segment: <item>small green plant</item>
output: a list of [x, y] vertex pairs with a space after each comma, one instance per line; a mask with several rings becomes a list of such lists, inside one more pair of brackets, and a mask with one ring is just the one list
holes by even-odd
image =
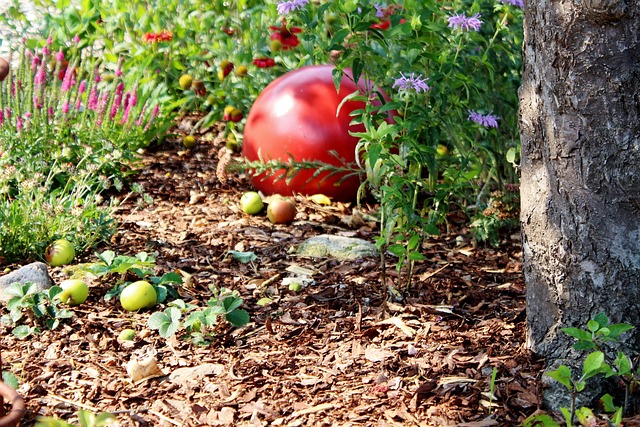
[[44, 291], [39, 291], [36, 285], [32, 283], [14, 283], [5, 291], [10, 297], [6, 306], [9, 311], [9, 313], [1, 317], [1, 322], [14, 327], [11, 333], [22, 340], [32, 335], [40, 333], [43, 327], [52, 330], [57, 328], [62, 320], [67, 319], [73, 316], [73, 311], [63, 308], [58, 307], [59, 300], [54, 297], [63, 290], [57, 286], [53, 286], [49, 289]]
[[99, 277], [110, 276], [118, 276], [117, 282], [105, 295], [104, 299], [108, 301], [118, 296], [124, 288], [133, 281], [127, 279], [128, 275], [133, 275], [136, 280], [141, 279], [149, 281], [154, 287], [156, 291], [158, 303], [162, 303], [169, 297], [178, 297], [177, 291], [174, 289], [174, 285], [182, 283], [182, 278], [178, 273], [172, 272], [166, 273], [159, 277], [154, 275], [155, 259], [153, 256], [145, 252], [140, 252], [134, 256], [118, 255], [113, 251], [108, 250], [94, 255], [101, 261], [80, 266], [79, 269]]
[[[78, 424], [79, 427], [104, 427], [112, 424], [117, 418], [112, 414], [103, 412], [97, 414], [82, 409], [77, 412]], [[39, 417], [34, 427], [74, 427], [74, 425], [66, 422], [66, 421], [52, 417]]]
[[[187, 304], [182, 300], [175, 300], [169, 303], [169, 307], [162, 312], [157, 312], [151, 315], [148, 320], [148, 325], [150, 329], [158, 330], [159, 334], [164, 338], [168, 338], [176, 334], [183, 327], [187, 336], [197, 345], [209, 345], [216, 329], [219, 325], [219, 318], [223, 315], [225, 320], [235, 327], [242, 327], [249, 322], [249, 314], [244, 310], [239, 308], [243, 302], [237, 291], [233, 291], [223, 288], [218, 291], [215, 287], [211, 289], [214, 295], [207, 303], [207, 308], [203, 309], [191, 304]], [[186, 319], [182, 320], [186, 313]]]
[[[607, 343], [614, 342], [619, 342], [620, 335], [635, 328], [631, 325], [622, 323], [618, 324], [611, 324], [608, 318], [604, 313], [600, 313], [588, 322], [586, 330], [575, 328], [562, 328], [563, 332], [577, 340], [573, 348], [580, 351], [590, 350], [583, 363], [581, 374], [575, 377], [570, 368], [565, 365], [561, 365], [556, 369], [545, 374], [565, 386], [570, 395], [570, 408], [560, 408], [566, 427], [572, 427], [577, 423], [582, 426], [594, 426], [598, 417], [591, 408], [585, 407], [576, 408], [577, 396], [585, 390], [589, 379], [602, 375], [606, 378], [615, 377], [624, 387], [624, 401], [623, 406], [616, 406], [610, 393], [603, 395], [599, 401], [609, 423], [616, 426], [621, 424], [623, 415], [629, 406], [630, 394], [640, 383], [640, 368], [634, 368], [630, 358], [624, 352], [618, 351], [614, 357], [607, 350]], [[522, 425], [526, 427], [540, 426], [549, 427], [561, 426], [547, 414], [540, 414], [527, 418]]]

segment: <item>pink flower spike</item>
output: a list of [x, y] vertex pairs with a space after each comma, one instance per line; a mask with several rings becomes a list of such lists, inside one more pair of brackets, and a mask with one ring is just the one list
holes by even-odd
[[64, 56], [65, 58], [62, 48], [60, 48], [60, 50], [56, 53], [55, 57], [56, 61], [62, 63], [64, 60]]
[[63, 103], [62, 110], [65, 115], [69, 113], [70, 107], [68, 100]]
[[73, 41], [76, 45], [77, 44], [81, 41], [81, 38], [76, 34], [73, 39]]
[[53, 37], [49, 36], [48, 37], [46, 40], [46, 44], [50, 46], [52, 45], [52, 38]]
[[82, 94], [86, 91], [87, 85], [87, 84], [86, 80], [83, 80], [80, 84], [78, 90], [78, 94]]

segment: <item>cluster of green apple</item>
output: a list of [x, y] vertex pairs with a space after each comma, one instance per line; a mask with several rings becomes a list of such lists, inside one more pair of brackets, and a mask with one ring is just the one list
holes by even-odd
[[[267, 206], [267, 217], [271, 223], [278, 224], [289, 224], [294, 220], [297, 212], [296, 205], [291, 199], [278, 196], [272, 196]], [[254, 191], [250, 191], [243, 194], [240, 200], [240, 206], [243, 211], [250, 215], [257, 215], [264, 209], [264, 203], [260, 194]]]
[[[141, 309], [153, 307], [157, 302], [157, 293], [154, 287], [148, 281], [140, 280], [127, 285], [122, 291], [119, 298], [121, 306], [128, 311], [137, 311]], [[62, 302], [74, 306], [84, 303], [88, 297], [89, 293], [89, 287], [83, 280], [77, 279], [69, 279], [59, 283], [62, 290], [57, 296]], [[59, 239], [52, 243], [45, 252], [45, 258], [50, 265], [55, 267], [69, 264], [75, 256], [75, 249], [72, 243], [65, 239]]]

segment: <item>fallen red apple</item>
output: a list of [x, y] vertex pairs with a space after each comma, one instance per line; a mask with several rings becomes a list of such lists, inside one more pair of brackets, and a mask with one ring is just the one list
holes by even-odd
[[270, 201], [267, 208], [267, 217], [269, 221], [275, 224], [287, 224], [293, 221], [297, 212], [295, 203], [289, 199], [283, 198], [275, 198]]
[[75, 251], [74, 247], [68, 240], [64, 239], [59, 239], [54, 242], [46, 248], [45, 255], [45, 259], [50, 265], [55, 267], [64, 265], [68, 264], [72, 261], [75, 256]]
[[[340, 167], [352, 167], [357, 170], [355, 158], [358, 139], [348, 132], [364, 132], [364, 125], [351, 125], [353, 111], [365, 108], [365, 102], [349, 100], [342, 104], [345, 97], [357, 91], [363, 92], [372, 85], [363, 81], [356, 84], [352, 79], [350, 70], [346, 69], [337, 92], [332, 73], [334, 66], [329, 65], [303, 67], [285, 74], [268, 85], [257, 98], [250, 111], [246, 122], [242, 147], [244, 156], [250, 161], [261, 161], [278, 160], [283, 162], [294, 161], [317, 161]], [[252, 185], [265, 194], [291, 195], [297, 193], [309, 195], [321, 193], [335, 200], [346, 201], [355, 199], [360, 182], [358, 175], [347, 176], [343, 173], [330, 175], [328, 171], [315, 176], [317, 168], [300, 170], [295, 176], [284, 176], [285, 171], [276, 171], [273, 175], [263, 174], [252, 177]]]

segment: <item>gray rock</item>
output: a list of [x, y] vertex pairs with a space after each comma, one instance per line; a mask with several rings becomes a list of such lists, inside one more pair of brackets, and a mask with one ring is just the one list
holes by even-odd
[[349, 260], [354, 260], [369, 257], [375, 257], [379, 256], [379, 252], [373, 243], [362, 239], [331, 235], [320, 235], [309, 238], [298, 246], [297, 254], [302, 256], [317, 257], [333, 257], [340, 261]]
[[36, 285], [38, 291], [48, 290], [52, 285], [52, 281], [48, 273], [47, 265], [41, 262], [35, 262], [21, 267], [20, 268], [0, 277], [0, 301], [5, 302], [9, 300], [10, 296], [6, 294], [6, 290], [15, 283], [22, 283], [22, 284], [30, 282]]
[[170, 382], [182, 385], [199, 384], [207, 377], [221, 375], [225, 370], [224, 365], [211, 363], [206, 363], [193, 367], [187, 367], [175, 369], [168, 375], [168, 379]]

